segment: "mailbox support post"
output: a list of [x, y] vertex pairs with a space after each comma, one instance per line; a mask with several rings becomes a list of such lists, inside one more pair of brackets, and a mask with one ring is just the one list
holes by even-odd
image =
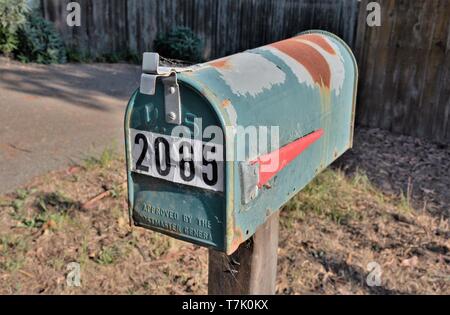
[[278, 211], [270, 217], [265, 224], [261, 226], [251, 239], [241, 245], [236, 252], [229, 256], [223, 253], [213, 250], [209, 250], [209, 263], [208, 290], [210, 295], [270, 295], [275, 294], [276, 277], [277, 269], [277, 257], [279, 230], [279, 211]]

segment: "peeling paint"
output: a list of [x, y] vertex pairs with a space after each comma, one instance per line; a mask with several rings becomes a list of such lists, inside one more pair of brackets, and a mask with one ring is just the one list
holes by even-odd
[[276, 56], [282, 60], [291, 70], [297, 78], [300, 84], [305, 84], [311, 88], [315, 88], [315, 83], [312, 77], [308, 71], [304, 66], [288, 55], [283, 53], [274, 47], [269, 46], [265, 46], [258, 49], [262, 50], [269, 51]]
[[236, 228], [234, 231], [234, 237], [230, 245], [230, 248], [229, 253], [231, 253], [235, 252], [244, 241], [245, 241], [242, 230], [240, 228]]
[[230, 101], [227, 106], [224, 107], [229, 119], [231, 126], [237, 126], [237, 113], [233, 105], [232, 105]]
[[261, 48], [263, 50], [269, 51], [282, 60], [291, 69], [298, 79], [300, 83], [305, 84], [311, 88], [318, 86], [333, 91], [339, 96], [345, 80], [345, 68], [343, 59], [337, 46], [324, 36], [316, 34], [306, 34], [290, 39], [278, 42]]
[[225, 108], [231, 105], [231, 101], [229, 99], [225, 99], [221, 104], [222, 107]]
[[270, 45], [285, 54], [289, 56], [305, 67], [313, 79], [315, 84], [317, 84], [322, 87], [330, 88], [331, 82], [331, 70], [329, 65], [327, 61], [316, 49], [309, 45], [295, 40], [287, 40], [279, 42]]
[[302, 40], [310, 42], [315, 44], [319, 46], [328, 53], [333, 55], [337, 55], [335, 49], [332, 44], [328, 41], [328, 39], [320, 35], [316, 34], [305, 34], [297, 37], [295, 38], [298, 40]]
[[[309, 45], [315, 49], [324, 57], [328, 64], [330, 68], [331, 72], [331, 83], [330, 87], [333, 92], [334, 90], [339, 97], [341, 89], [342, 90], [345, 79], [345, 68], [343, 59], [337, 47], [333, 48], [334, 53], [330, 53], [325, 49], [316, 43], [308, 41], [301, 39], [297, 39], [297, 41], [302, 42]], [[324, 38], [324, 42], [327, 42], [330, 47], [335, 44], [330, 43], [328, 39]]]
[[219, 59], [210, 62], [208, 63], [207, 64], [216, 68], [221, 69], [231, 69], [232, 67], [230, 63], [229, 62], [229, 58], [227, 57]]
[[249, 95], [254, 97], [266, 90], [270, 90], [274, 85], [283, 84], [286, 79], [286, 74], [273, 63], [262, 56], [254, 53], [246, 52], [234, 55], [224, 60], [224, 58], [209, 63], [210, 65], [215, 67], [220, 74], [222, 78], [230, 88], [235, 95], [240, 96], [247, 96]]

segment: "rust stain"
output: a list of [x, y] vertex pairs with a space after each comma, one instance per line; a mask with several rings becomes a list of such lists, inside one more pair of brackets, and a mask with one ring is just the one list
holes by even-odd
[[222, 107], [225, 108], [226, 108], [231, 105], [231, 101], [229, 99], [225, 99], [221, 104]]
[[327, 52], [333, 55], [336, 55], [336, 53], [334, 49], [325, 39], [325, 38], [317, 34], [304, 34], [306, 35], [301, 35], [297, 37], [297, 39], [301, 39], [309, 41], [319, 46]]
[[288, 55], [295, 60], [305, 67], [308, 72], [309, 72], [315, 83], [322, 87], [328, 88], [329, 89], [331, 85], [331, 72], [330, 67], [326, 59], [315, 49], [309, 45], [295, 40], [289, 39], [269, 45]]
[[238, 229], [235, 229], [234, 237], [229, 250], [229, 254], [231, 254], [235, 252], [244, 241], [242, 230], [240, 228], [236, 228]]
[[205, 97], [212, 99], [215, 101], [218, 101], [218, 98], [216, 94], [206, 85], [202, 83], [202, 87], [201, 92]]
[[209, 62], [208, 64], [216, 68], [221, 69], [231, 69], [232, 67], [231, 63], [230, 63], [228, 58], [222, 58]]

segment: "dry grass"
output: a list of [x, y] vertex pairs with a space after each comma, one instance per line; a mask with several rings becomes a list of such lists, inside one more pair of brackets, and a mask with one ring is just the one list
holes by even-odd
[[[106, 151], [100, 159], [88, 159], [84, 165], [71, 167], [67, 171], [51, 173], [15, 193], [0, 198], [0, 293], [57, 294], [205, 294], [207, 290], [207, 251], [202, 248], [168, 238], [157, 233], [128, 227], [126, 192], [122, 185], [125, 180], [124, 160]], [[322, 174], [282, 210], [277, 293], [284, 294], [320, 293], [328, 294], [450, 293], [449, 242], [448, 222], [431, 216], [424, 210], [416, 211], [400, 196], [391, 196], [383, 194], [373, 187], [365, 176], [359, 172], [350, 179], [338, 170], [329, 170]], [[67, 266], [71, 261], [81, 264], [81, 288], [71, 288], [66, 285]], [[382, 267], [381, 286], [372, 288], [366, 284], [367, 264], [375, 261]], [[85, 209], [86, 202], [106, 191], [105, 197]]]
[[[409, 293], [446, 294], [450, 293], [450, 267], [448, 221], [433, 217], [424, 209], [417, 211], [411, 208], [402, 195], [385, 195], [373, 187], [364, 174], [358, 172], [351, 178], [347, 178], [340, 170], [328, 170], [322, 174], [293, 200], [286, 205], [282, 214], [282, 227], [280, 247], [280, 273], [286, 277], [280, 277], [278, 293], [300, 293], [311, 292], [325, 294], [404, 294]], [[369, 263], [379, 264], [381, 273], [381, 286], [369, 286], [366, 281], [371, 269]]]

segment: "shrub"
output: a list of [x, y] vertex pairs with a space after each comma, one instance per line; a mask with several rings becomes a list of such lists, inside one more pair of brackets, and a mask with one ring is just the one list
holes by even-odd
[[11, 54], [17, 47], [18, 44], [17, 31], [26, 21], [26, 16], [30, 9], [29, 8], [26, 0], [0, 0], [0, 52], [1, 52], [7, 55]]
[[67, 51], [66, 57], [67, 55], [67, 60], [68, 62], [79, 63], [85, 63], [92, 62], [92, 58], [89, 53], [90, 52], [85, 51], [81, 51], [76, 49], [69, 48], [65, 50]]
[[159, 35], [154, 42], [154, 50], [164, 57], [175, 59], [194, 62], [200, 62], [202, 59], [203, 44], [200, 38], [193, 33], [189, 28], [182, 27], [176, 28], [167, 34]]
[[102, 54], [98, 56], [93, 56], [87, 51], [82, 51], [75, 49], [68, 48], [67, 51], [67, 61], [77, 63], [83, 63], [96, 62], [109, 63], [126, 62], [136, 64], [141, 64], [142, 60], [140, 56], [136, 52], [128, 51], [116, 53], [110, 53]]
[[32, 13], [28, 15], [27, 22], [20, 27], [17, 33], [18, 43], [17, 48], [14, 53], [21, 62], [34, 62], [46, 64], [55, 63], [62, 63], [66, 62], [66, 51], [62, 40], [51, 22], [44, 19], [37, 13]]

